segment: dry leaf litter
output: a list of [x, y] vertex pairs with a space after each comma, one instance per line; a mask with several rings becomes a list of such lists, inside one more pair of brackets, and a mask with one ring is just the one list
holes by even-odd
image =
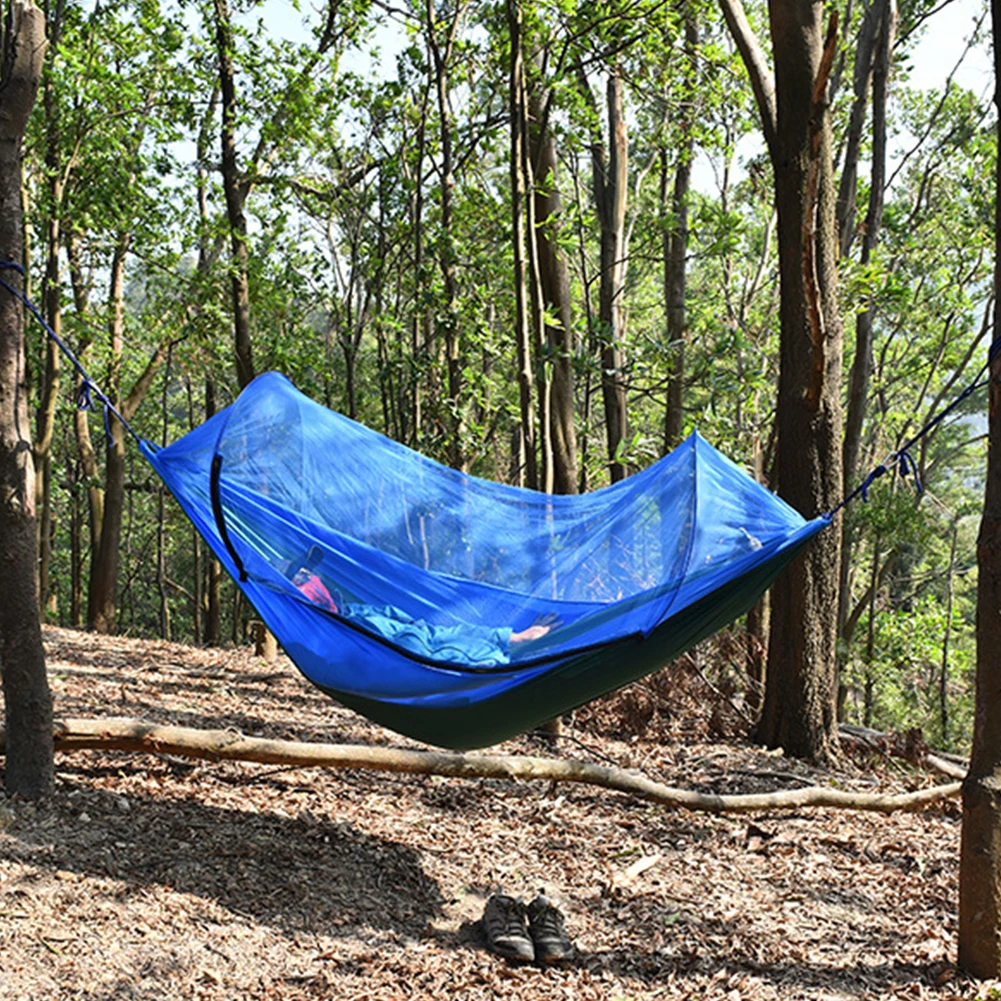
[[[967, 981], [954, 969], [960, 814], [954, 800], [917, 813], [888, 816], [829, 810], [735, 816], [688, 814], [591, 787], [204, 762], [172, 756], [87, 751], [57, 755], [56, 793], [43, 803], [0, 802], [0, 998], [54, 1001], [247, 1001], [480, 999], [637, 1001], [641, 999], [935, 999], [992, 997], [1001, 985]], [[247, 650], [211, 650], [47, 628], [45, 634], [57, 716], [122, 716], [285, 739], [420, 747], [341, 708], [305, 683], [285, 658], [267, 664]], [[531, 735], [500, 746], [498, 753], [556, 754], [634, 769], [665, 783], [714, 792], [746, 792], [822, 783], [870, 791], [911, 789], [935, 779], [891, 762], [850, 762], [835, 775], [754, 747], [741, 736], [740, 707], [688, 657], [651, 680], [574, 714], [557, 741]], [[529, 897], [542, 887], [560, 903], [579, 954], [571, 964], [553, 969], [511, 965], [486, 951], [479, 919], [486, 899], [497, 888]]]

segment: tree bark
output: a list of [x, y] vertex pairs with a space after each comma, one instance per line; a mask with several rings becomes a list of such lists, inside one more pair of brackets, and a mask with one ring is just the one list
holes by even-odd
[[514, 264], [514, 290], [516, 313], [516, 342], [518, 373], [520, 417], [516, 451], [517, 484], [537, 490], [539, 480], [535, 450], [536, 446], [533, 406], [534, 377], [532, 365], [531, 330], [531, 317], [528, 281], [526, 205], [528, 195], [525, 173], [528, 110], [525, 77], [523, 38], [523, 14], [520, 0], [507, 0], [507, 14], [511, 51], [509, 74], [509, 97], [511, 140], [509, 163], [511, 184], [513, 254]]
[[[7, 792], [34, 799], [47, 795], [53, 784], [52, 705], [40, 629], [36, 567], [38, 543], [35, 515], [35, 476], [28, 418], [25, 373], [23, 315], [20, 303], [7, 292], [0, 293], [0, 539], [4, 540], [0, 570], [0, 663], [5, 703], [8, 749], [4, 780]], [[44, 15], [28, 0], [12, 0], [7, 11], [0, 77], [0, 260], [20, 264], [23, 258], [23, 223], [21, 168], [23, 137], [40, 82], [46, 44]], [[4, 279], [17, 289], [21, 278], [9, 270]]]
[[85, 750], [117, 750], [159, 754], [176, 754], [210, 761], [237, 760], [290, 767], [361, 768], [381, 771], [478, 779], [533, 780], [587, 784], [618, 791], [672, 807], [712, 813], [744, 812], [815, 807], [841, 808], [884, 813], [919, 809], [960, 793], [958, 781], [902, 794], [858, 793], [818, 786], [767, 793], [745, 794], [709, 794], [668, 786], [622, 768], [597, 765], [581, 761], [524, 756], [472, 755], [360, 745], [322, 744], [249, 737], [232, 730], [202, 730], [123, 719], [66, 719], [57, 721], [49, 739], [61, 753]]
[[450, 467], [463, 471], [469, 469], [464, 444], [466, 424], [464, 417], [464, 362], [461, 351], [457, 303], [459, 295], [457, 276], [454, 224], [454, 190], [455, 186], [452, 117], [449, 98], [449, 71], [456, 35], [465, 13], [465, 3], [457, 3], [449, 15], [451, 23], [444, 47], [439, 44], [437, 33], [437, 15], [433, 0], [425, 0], [425, 27], [434, 75], [434, 86], [438, 105], [441, 158], [439, 175], [440, 183], [441, 232], [438, 256], [445, 294], [444, 314], [439, 314], [438, 325], [443, 335], [447, 370], [448, 459]]
[[[218, 647], [221, 643], [221, 629], [222, 609], [221, 586], [223, 570], [220, 562], [209, 548], [205, 563], [206, 577], [206, 599], [204, 629], [201, 639], [206, 645]], [[205, 381], [205, 419], [209, 419], [216, 413], [215, 386], [211, 376], [207, 375]]]
[[549, 127], [548, 92], [543, 94], [536, 88], [530, 93], [530, 156], [534, 179], [534, 235], [543, 314], [555, 321], [544, 324], [544, 339], [551, 364], [551, 403], [549, 410], [552, 472], [544, 478], [552, 483], [552, 493], [573, 494], [578, 492], [578, 463], [575, 421], [575, 383], [573, 360], [576, 349], [573, 322], [569, 266], [565, 252], [559, 242], [564, 212], [559, 184], [556, 140]]
[[[665, 322], [669, 371], [666, 398], [664, 433], [664, 452], [668, 452], [680, 443], [683, 435], [684, 410], [685, 347], [687, 332], [686, 293], [687, 277], [688, 210], [687, 203], [691, 172], [690, 159], [694, 144], [689, 139], [684, 146], [675, 170], [669, 210], [672, 225], [664, 232], [664, 264]], [[666, 153], [662, 169], [662, 204], [668, 208]]]
[[[895, 0], [879, 0], [872, 7], [879, 12], [872, 73], [873, 105], [872, 128], [871, 179], [868, 205], [862, 236], [860, 263], [864, 266], [868, 264], [878, 243], [882, 220], [886, 180], [888, 87], [896, 19]], [[855, 483], [863, 422], [866, 410], [872, 365], [872, 348], [874, 313], [873, 303], [869, 302], [856, 318], [856, 337], [855, 354], [849, 378], [849, 389], [843, 452], [843, 491], [846, 496]], [[845, 220], [841, 244], [846, 249], [847, 231], [853, 230], [853, 213]], [[854, 207], [854, 189], [849, 202]]]
[[[98, 542], [94, 545], [88, 599], [88, 627], [99, 633], [112, 634], [116, 631], [118, 574], [120, 562], [122, 524], [125, 508], [125, 429], [119, 421], [113, 419], [109, 424], [111, 437], [106, 446], [103, 515]], [[127, 396], [123, 397], [120, 388], [121, 357], [124, 343], [124, 317], [125, 261], [131, 241], [130, 234], [120, 234], [112, 261], [109, 294], [109, 337], [111, 357], [106, 391], [126, 421], [131, 420], [147, 393], [165, 357], [167, 346], [162, 345], [157, 348]]]
[[[52, 549], [53, 519], [51, 497], [52, 469], [52, 445], [60, 379], [60, 350], [52, 338], [45, 339], [44, 375], [40, 383], [35, 454], [39, 549], [38, 572], [39, 603], [42, 618], [46, 619], [50, 597], [50, 569]], [[43, 293], [43, 308], [47, 321], [57, 335], [61, 335], [61, 289], [59, 259], [61, 244], [61, 220], [65, 180], [61, 164], [59, 115], [50, 73], [43, 72], [42, 90], [45, 127], [45, 172], [48, 188], [49, 211], [46, 223], [46, 263]], [[50, 43], [55, 50], [60, 44], [63, 8], [58, 4], [55, 17], [48, 18], [47, 27]]]
[[[959, 930], [959, 966], [975, 976], [987, 978], [1001, 977], [1001, 730], [997, 722], [1001, 717], [1001, 351], [995, 351], [990, 366], [987, 469], [984, 507], [978, 540], [978, 560], [976, 684], [974, 727], [970, 769], [963, 786], [963, 812], [960, 869]], [[994, 329], [997, 336], [1001, 317], [1001, 166], [995, 177], [995, 214]], [[995, 83], [1001, 88], [1001, 0], [992, 0]], [[1001, 111], [1001, 97], [995, 89], [995, 101]]]
[[[863, 267], [868, 264], [878, 243], [882, 220], [886, 180], [888, 88], [897, 13], [895, 0], [877, 0], [867, 12], [858, 39], [855, 77], [856, 99], [853, 108], [837, 209], [841, 251], [846, 255], [854, 238], [855, 220], [855, 178], [867, 90], [871, 81], [873, 95], [871, 173], [869, 200], [862, 236], [860, 260]], [[847, 496], [855, 485], [873, 364], [874, 305], [870, 302], [855, 318], [856, 332], [854, 357], [850, 373], [843, 448], [843, 495]], [[850, 576], [855, 547], [855, 535], [848, 519], [843, 519], [839, 582], [838, 634], [846, 648], [844, 629], [849, 612]]]
[[235, 360], [238, 384], [242, 390], [255, 376], [250, 325], [249, 260], [245, 199], [238, 162], [236, 144], [237, 108], [233, 60], [234, 42], [228, 0], [215, 0], [215, 23], [220, 85], [222, 98], [222, 122], [220, 131], [222, 176], [231, 244], [231, 288], [235, 341]]
[[695, 65], [699, 40], [699, 29], [694, 8], [690, 5], [685, 14], [686, 56], [688, 63], [687, 82], [679, 128], [684, 137], [675, 160], [673, 184], [668, 205], [668, 165], [667, 150], [662, 151], [661, 210], [664, 217], [670, 219], [670, 225], [665, 227], [663, 236], [665, 309], [667, 349], [669, 368], [664, 430], [664, 452], [669, 451], [681, 442], [684, 425], [684, 399], [685, 347], [687, 335], [687, 313], [686, 306], [689, 217], [688, 205], [692, 162], [694, 154]]
[[[125, 454], [124, 430], [119, 422], [113, 420], [110, 424], [111, 438], [106, 444], [103, 506], [100, 535], [92, 546], [92, 563], [88, 596], [88, 627], [98, 633], [111, 634], [115, 631], [117, 600], [117, 583], [122, 520], [124, 508]], [[130, 242], [130, 233], [120, 235], [112, 259], [109, 290], [109, 324], [110, 364], [105, 390], [115, 405], [120, 406], [120, 373], [124, 331], [124, 298], [125, 260]]]
[[616, 68], [609, 75], [606, 91], [609, 132], [609, 145], [607, 155], [602, 143], [592, 143], [593, 179], [596, 205], [601, 227], [599, 306], [603, 395], [610, 477], [613, 483], [628, 476], [628, 467], [619, 454], [628, 437], [628, 416], [625, 377], [624, 322], [623, 301], [626, 271], [626, 221], [628, 154], [627, 129], [622, 107], [622, 80]]
[[[100, 484], [101, 480], [97, 456], [90, 434], [87, 411], [77, 408], [74, 413], [74, 430], [84, 481], [87, 485], [88, 525], [91, 551], [95, 551], [99, 545], [101, 528], [103, 521], [104, 491]], [[66, 236], [66, 248], [75, 312], [80, 319], [86, 318], [89, 310], [88, 290], [79, 251], [79, 236], [69, 232]], [[77, 347], [77, 358], [84, 364], [91, 340], [87, 335]]]
[[[842, 329], [837, 300], [837, 244], [830, 122], [825, 92], [837, 42], [836, 20], [824, 38], [820, 0], [769, 0], [769, 20], [776, 71], [773, 86], [763, 60], [761, 47], [751, 35], [736, 38], [758, 99], [774, 174], [778, 227], [780, 283], [780, 371], [777, 413], [778, 439], [776, 467], [779, 494], [807, 519], [833, 508], [842, 494], [840, 392]], [[822, 764], [837, 757], [837, 631], [840, 530], [822, 533], [777, 581], [772, 591], [772, 616], [765, 698], [757, 736], [766, 745]], [[737, 0], [722, 0], [731, 30], [750, 32]]]

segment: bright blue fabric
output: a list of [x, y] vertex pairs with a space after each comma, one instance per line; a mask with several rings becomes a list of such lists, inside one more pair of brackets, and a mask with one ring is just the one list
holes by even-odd
[[[632, 678], [629, 663], [614, 664], [628, 644], [665, 631], [675, 617], [712, 622], [714, 598], [742, 578], [755, 580], [755, 595], [740, 595], [727, 614], [738, 614], [803, 543], [829, 522], [823, 517], [808, 522], [695, 434], [663, 459], [620, 483], [582, 496], [552, 496], [477, 479], [444, 467], [307, 399], [279, 374], [256, 378], [235, 403], [164, 450], [143, 442], [143, 451], [232, 575], [246, 572], [241, 586], [304, 674], [321, 687], [374, 716], [370, 705], [393, 704], [393, 725], [404, 730], [398, 710], [461, 710], [488, 705], [502, 694], [548, 690], [537, 711], [551, 713], [554, 699], [569, 708]], [[314, 545], [323, 553], [316, 569], [341, 609], [336, 615], [311, 604], [289, 580]], [[508, 646], [509, 629], [524, 630], [539, 614], [557, 612], [562, 623], [541, 640]], [[222, 461], [217, 486], [228, 549], [211, 506], [212, 460]], [[598, 664], [593, 651], [609, 650]], [[490, 720], [491, 734], [504, 727]], [[586, 680], [578, 666], [589, 663]]]
[[344, 617], [396, 646], [425, 660], [489, 667], [501, 666], [510, 663], [510, 639], [512, 631], [510, 627], [491, 627], [468, 623], [453, 625], [433, 625], [424, 620], [414, 620], [390, 606], [347, 604], [343, 610]]

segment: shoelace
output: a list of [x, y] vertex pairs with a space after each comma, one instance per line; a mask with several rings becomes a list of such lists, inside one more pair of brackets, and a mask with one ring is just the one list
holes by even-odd
[[545, 935], [560, 938], [564, 933], [564, 924], [562, 914], [548, 899], [544, 898], [534, 906], [532, 916], [535, 927]]
[[501, 913], [503, 918], [504, 934], [523, 935], [526, 929], [527, 921], [527, 910], [525, 905], [522, 901], [515, 898], [509, 898], [501, 901]]

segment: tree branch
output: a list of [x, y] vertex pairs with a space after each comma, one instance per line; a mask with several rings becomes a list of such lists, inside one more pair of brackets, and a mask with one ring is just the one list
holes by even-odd
[[[623, 769], [584, 762], [525, 756], [473, 755], [358, 745], [319, 744], [248, 737], [233, 730], [204, 730], [148, 723], [132, 719], [64, 719], [54, 723], [54, 744], [56, 751], [113, 750], [179, 755], [212, 761], [238, 760], [295, 767], [311, 766], [338, 769], [363, 768], [390, 772], [470, 778], [491, 778], [572, 782], [603, 787], [676, 808], [714, 813], [828, 807], [889, 813], [899, 810], [915, 810], [960, 793], [960, 782], [899, 794], [866, 794], [819, 787], [746, 795], [716, 795], [671, 787]], [[0, 731], [0, 750], [4, 735]]]
[[777, 134], [777, 113], [774, 76], [768, 67], [763, 49], [747, 19], [741, 0], [719, 0], [722, 13], [747, 70], [758, 107], [765, 139], [770, 151], [774, 153]]

